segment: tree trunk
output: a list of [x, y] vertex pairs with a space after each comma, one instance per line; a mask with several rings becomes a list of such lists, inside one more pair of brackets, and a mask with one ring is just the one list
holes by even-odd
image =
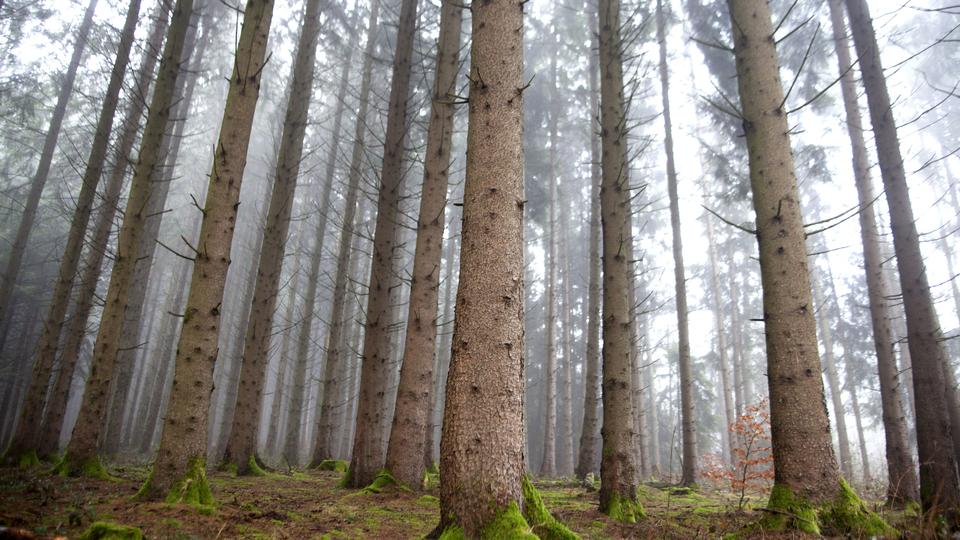
[[589, 123], [591, 166], [591, 195], [589, 233], [589, 272], [586, 340], [584, 414], [580, 439], [576, 476], [582, 480], [589, 473], [599, 473], [600, 463], [600, 408], [602, 399], [600, 392], [601, 375], [600, 356], [601, 295], [600, 286], [600, 247], [602, 242], [600, 213], [601, 155], [601, 141], [594, 123], [597, 119], [599, 88], [598, 74], [599, 70], [596, 50], [599, 46], [593, 29], [597, 27], [597, 12], [587, 7], [591, 39], [590, 49], [585, 52], [588, 56], [590, 108]]
[[[98, 0], [90, 0], [76, 34], [72, 56], [60, 86], [57, 99], [45, 137], [36, 171], [32, 179], [23, 211], [0, 284], [0, 324], [6, 324], [10, 317], [9, 308], [26, 250], [30, 233], [33, 229], [41, 196], [48, 177], [62, 124], [71, 95], [79, 65], [89, 37]], [[14, 451], [25, 451], [33, 449], [15, 447], [9, 449], [8, 454], [12, 456]], [[34, 392], [28, 389], [28, 396], [33, 397]], [[34, 440], [23, 440], [23, 443], [34, 443]], [[29, 407], [37, 404], [32, 402], [24, 406]], [[28, 429], [33, 429], [36, 425], [30, 425]], [[19, 443], [19, 435], [14, 442]], [[47, 384], [45, 379], [41, 384]]]
[[[562, 414], [559, 418], [559, 437], [557, 465], [559, 475], [569, 477], [574, 471], [573, 400], [573, 386], [574, 370], [573, 363], [571, 314], [574, 310], [571, 285], [573, 275], [570, 265], [570, 254], [568, 249], [564, 249], [562, 260], [562, 308], [561, 321], [563, 332], [563, 390], [560, 400]], [[563, 245], [569, 247], [571, 243], [569, 231], [569, 219], [563, 219], [561, 226]], [[560, 195], [561, 202], [563, 198], [561, 190]]]
[[221, 308], [243, 174], [253, 118], [256, 107], [273, 8], [273, 0], [265, 0], [246, 4], [218, 142], [208, 188], [200, 233], [195, 252], [194, 269], [176, 356], [173, 388], [164, 421], [159, 451], [152, 474], [141, 490], [143, 499], [208, 504], [212, 502], [204, 472], [207, 449], [207, 424], [214, 364], [217, 358]]
[[[284, 449], [278, 442], [283, 427], [279, 421], [281, 417], [280, 411], [283, 407], [282, 366], [286, 366], [295, 338], [294, 333], [298, 325], [293, 322], [296, 315], [297, 298], [301, 274], [296, 268], [288, 286], [284, 321], [285, 329], [280, 354], [280, 362], [281, 368], [278, 372], [277, 377], [278, 383], [274, 390], [271, 403], [270, 422], [267, 433], [267, 449], [274, 447]], [[299, 323], [301, 334], [303, 330], [302, 326], [304, 321], [302, 319]], [[296, 261], [292, 261], [293, 267], [297, 268]], [[290, 467], [296, 464], [288, 461]], [[301, 387], [305, 386], [301, 383]]]
[[635, 251], [635, 244], [636, 238], [632, 233], [634, 211], [632, 200], [628, 205], [628, 212], [631, 216], [630, 238], [627, 242], [624, 251], [629, 264], [630, 272], [628, 292], [630, 311], [630, 392], [632, 407], [632, 420], [633, 438], [632, 447], [638, 483], [649, 475], [649, 471], [645, 459], [644, 436], [646, 432], [645, 403], [642, 398], [641, 371], [643, 347], [642, 335], [648, 333], [648, 319], [642, 315], [639, 309], [641, 298], [645, 297], [646, 286], [637, 279], [641, 273]]
[[358, 193], [362, 172], [367, 116], [371, 86], [371, 81], [380, 6], [380, 0], [374, 0], [371, 7], [367, 33], [361, 82], [347, 189], [340, 232], [338, 255], [327, 344], [322, 397], [315, 436], [315, 441], [311, 466], [318, 466], [323, 460], [335, 457], [336, 443], [334, 436], [337, 400], [343, 381], [338, 379], [343, 369], [343, 360], [344, 319], [349, 278], [350, 249], [358, 201]]
[[[249, 465], [257, 460], [256, 441], [261, 409], [263, 386], [273, 328], [272, 324], [289, 229], [290, 217], [299, 173], [313, 84], [317, 42], [320, 30], [320, 0], [309, 0], [306, 5], [296, 52], [287, 108], [281, 136], [277, 165], [263, 237], [262, 250], [249, 320], [246, 328], [244, 349], [240, 371], [240, 381], [230, 437], [226, 448], [225, 463], [236, 465], [237, 475], [245, 475], [256, 471]], [[294, 373], [305, 372], [306, 358], [298, 356], [294, 369]], [[301, 407], [297, 406], [291, 409], [291, 419], [299, 428]], [[297, 463], [287, 454], [288, 463]], [[306, 301], [314, 302], [312, 296]], [[312, 319], [304, 322], [312, 324]], [[292, 404], [296, 404], [296, 395]]]
[[859, 59], [877, 146], [877, 152], [888, 206], [906, 317], [910, 355], [913, 362], [913, 382], [916, 399], [916, 424], [920, 471], [920, 487], [921, 501], [925, 510], [943, 509], [955, 525], [958, 521], [957, 507], [960, 503], [960, 486], [947, 406], [944, 367], [946, 360], [941, 331], [932, 301], [909, 194], [891, 106], [872, 23], [866, 3], [861, 0], [846, 0], [851, 29]]
[[866, 280], [879, 379], [888, 477], [887, 500], [899, 504], [918, 498], [918, 482], [907, 440], [907, 429], [899, 388], [900, 384], [894, 352], [894, 340], [890, 322], [889, 303], [890, 294], [882, 266], [883, 258], [879, 243], [879, 235], [874, 206], [875, 196], [869, 170], [870, 164], [865, 143], [854, 75], [850, 70], [851, 61], [843, 11], [842, 0], [829, 0], [829, 5], [845, 112], [847, 129], [851, 142], [854, 178], [861, 208], [859, 214]]
[[862, 485], [869, 486], [873, 481], [870, 466], [867, 445], [865, 438], [860, 405], [856, 388], [856, 381], [853, 379], [852, 370], [847, 369], [846, 374], [846, 385], [851, 398], [851, 405], [854, 415], [858, 438], [858, 443], [862, 465]]
[[722, 428], [725, 435], [726, 446], [723, 451], [727, 454], [727, 463], [732, 464], [735, 455], [736, 437], [732, 436], [730, 427], [735, 423], [737, 418], [734, 408], [733, 390], [730, 379], [730, 373], [726, 342], [726, 334], [722, 312], [721, 296], [719, 282], [719, 268], [717, 260], [716, 247], [712, 217], [706, 216], [706, 222], [710, 271], [710, 285], [714, 303], [713, 308], [714, 319], [717, 335], [717, 346], [719, 355], [721, 382], [723, 396], [725, 421]]
[[441, 530], [458, 526], [467, 538], [478, 537], [483, 529], [504, 513], [523, 507], [521, 483], [524, 475], [523, 374], [524, 335], [523, 236], [523, 150], [522, 142], [523, 64], [523, 0], [492, 0], [472, 5], [472, 35], [466, 175], [463, 210], [461, 261], [452, 354], [447, 383], [441, 447]]
[[600, 192], [602, 229], [603, 299], [603, 340], [602, 359], [603, 425], [602, 429], [603, 449], [601, 469], [600, 511], [620, 521], [634, 521], [643, 514], [636, 497], [637, 478], [633, 447], [633, 412], [631, 406], [631, 299], [629, 294], [631, 278], [631, 262], [627, 256], [626, 243], [631, 242], [630, 191], [628, 169], [627, 134], [623, 88], [623, 46], [620, 35], [620, 0], [599, 0], [599, 43], [601, 92], [600, 113], [602, 144], [602, 180]]
[[41, 422], [51, 377], [55, 381], [58, 376], [71, 377], [72, 373], [53, 374], [52, 370], [83, 246], [84, 237], [90, 218], [97, 189], [105, 162], [111, 132], [124, 76], [128, 62], [140, 9], [140, 0], [131, 0], [129, 5], [109, 83], [105, 94], [92, 144], [82, 179], [81, 185], [59, 269], [59, 274], [38, 347], [38, 351], [17, 435], [12, 446], [23, 451], [35, 450], [42, 435]]
[[384, 405], [388, 391], [391, 365], [390, 334], [395, 324], [402, 285], [399, 268], [401, 219], [399, 206], [402, 192], [405, 145], [408, 128], [408, 108], [413, 46], [417, 17], [417, 0], [403, 0], [401, 5], [385, 136], [384, 155], [380, 178], [377, 215], [373, 244], [373, 264], [370, 276], [364, 338], [359, 401], [349, 480], [350, 487], [363, 487], [372, 482], [385, 463], [386, 443]]
[[431, 402], [435, 372], [439, 279], [454, 116], [453, 98], [459, 66], [459, 54], [462, 17], [462, 7], [451, 0], [444, 0], [441, 5], [440, 32], [438, 44], [431, 116], [427, 137], [426, 155], [406, 331], [396, 403], [385, 465], [398, 481], [412, 488], [421, 488], [424, 476], [424, 460], [420, 458], [427, 453], [428, 439], [432, 451], [432, 413]]
[[[742, 316], [739, 285], [735, 271], [728, 271], [731, 300], [731, 325], [733, 332], [732, 340], [735, 401], [735, 410], [737, 418], [743, 414], [746, 406], [750, 404], [753, 397], [746, 366], [747, 359], [745, 355], [743, 331], [741, 320]], [[733, 264], [732, 248], [730, 248], [728, 264]]]
[[826, 308], [820, 282], [814, 279], [812, 284], [813, 288], [815, 309], [819, 316], [817, 320], [824, 349], [822, 358], [824, 371], [826, 376], [830, 392], [831, 403], [834, 411], [835, 427], [837, 432], [841, 474], [846, 478], [853, 479], [851, 448], [845, 418], [845, 411], [842, 400], [840, 381], [833, 352], [833, 341], [829, 318], [829, 310]]

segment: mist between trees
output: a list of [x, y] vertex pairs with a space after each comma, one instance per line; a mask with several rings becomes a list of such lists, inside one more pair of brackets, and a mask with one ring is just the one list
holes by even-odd
[[943, 534], [960, 526], [960, 395], [956, 386], [960, 305], [956, 255], [960, 209], [958, 9], [943, 2], [704, 0], [479, 1], [357, 0], [164, 0], [0, 1], [0, 437], [7, 466], [49, 463], [59, 474], [107, 479], [122, 465], [149, 469], [138, 499], [215, 506], [206, 470], [258, 476], [274, 471], [342, 469], [344, 488], [432, 490], [440, 497], [435, 536], [496, 537], [525, 532], [551, 538], [577, 534], [551, 516], [531, 480], [566, 479], [598, 491], [590, 506], [622, 523], [642, 523], [657, 510], [644, 507], [644, 489], [666, 485], [726, 494], [753, 514], [742, 534], [793, 528], [813, 534], [890, 535], [908, 527], [894, 511], [920, 512], [921, 534]]

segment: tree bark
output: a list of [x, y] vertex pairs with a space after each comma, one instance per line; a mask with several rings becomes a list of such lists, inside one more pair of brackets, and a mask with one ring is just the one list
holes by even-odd
[[444, 0], [441, 4], [440, 32], [436, 57], [436, 65], [430, 124], [428, 128], [425, 163], [405, 339], [396, 403], [387, 451], [386, 466], [398, 481], [412, 488], [422, 487], [425, 465], [421, 457], [427, 453], [428, 434], [433, 430], [431, 401], [433, 390], [438, 314], [439, 279], [454, 117], [453, 98], [459, 66], [459, 54], [462, 17], [462, 7], [452, 0]]
[[[273, 9], [273, 0], [249, 1], [245, 9], [219, 137], [209, 182], [200, 234], [195, 252], [194, 267], [176, 356], [173, 386], [163, 427], [158, 455], [152, 474], [141, 490], [142, 497], [147, 500], [162, 499], [207, 504], [213, 502], [208, 490], [203, 492], [205, 462], [207, 451], [207, 425], [214, 364], [217, 358], [221, 308], [242, 181], [252, 124], [260, 89], [260, 83]], [[198, 482], [199, 500], [187, 500], [190, 482]]]
[[522, 143], [523, 65], [523, 0], [492, 0], [472, 5], [472, 35], [466, 175], [464, 191], [461, 260], [452, 353], [447, 384], [441, 447], [440, 472], [441, 530], [458, 526], [467, 538], [476, 537], [503, 512], [523, 506], [521, 483], [524, 475], [523, 372], [524, 337], [523, 234], [523, 147]]
[[389, 371], [391, 367], [390, 334], [395, 324], [402, 286], [399, 264], [400, 216], [399, 205], [402, 192], [405, 145], [408, 128], [408, 112], [413, 45], [417, 16], [417, 0], [402, 0], [393, 68], [383, 159], [378, 194], [378, 208], [373, 244], [373, 264], [369, 282], [358, 410], [349, 481], [350, 487], [363, 487], [372, 482], [385, 463], [387, 441], [384, 426], [384, 405], [388, 391]]
[[737, 416], [734, 409], [733, 389], [731, 385], [729, 363], [727, 354], [726, 335], [722, 310], [719, 281], [719, 267], [717, 261], [716, 246], [712, 218], [707, 215], [706, 222], [710, 271], [710, 285], [714, 303], [713, 308], [714, 319], [717, 335], [717, 346], [719, 355], [721, 382], [723, 396], [725, 421], [723, 428], [727, 445], [724, 450], [728, 457], [726, 461], [732, 465], [735, 455], [736, 437], [731, 436], [731, 426], [736, 422]]
[[[235, 465], [238, 476], [253, 473], [250, 464], [259, 459], [256, 453], [256, 442], [261, 410], [263, 388], [273, 327], [272, 325], [289, 230], [290, 217], [299, 173], [313, 84], [317, 42], [319, 37], [321, 4], [320, 0], [309, 0], [306, 5], [296, 51], [292, 77], [266, 225], [263, 232], [262, 250], [249, 320], [246, 328], [244, 349], [240, 372], [240, 381], [230, 437], [226, 448], [225, 463]], [[291, 419], [299, 428], [301, 406], [291, 408]], [[305, 372], [306, 357], [298, 357], [293, 372]], [[288, 463], [297, 462], [287, 454]], [[293, 406], [298, 398], [294, 396]], [[312, 319], [304, 323], [312, 324]]]
[[[562, 309], [561, 320], [563, 335], [563, 390], [560, 400], [562, 414], [559, 418], [558, 435], [557, 471], [559, 475], [569, 477], [574, 471], [574, 458], [575, 448], [573, 418], [573, 382], [574, 377], [571, 314], [574, 310], [571, 283], [573, 275], [570, 265], [570, 253], [568, 249], [564, 249], [562, 260]], [[563, 219], [561, 226], [563, 245], [569, 247], [571, 243], [569, 231], [569, 219]], [[560, 198], [562, 202], [564, 198], [560, 190]]]
[[932, 301], [909, 194], [894, 119], [869, 10], [864, 0], [847, 0], [846, 4], [865, 89], [877, 146], [877, 151], [890, 217], [907, 325], [910, 354], [912, 360], [918, 449], [920, 466], [920, 494], [924, 510], [942, 509], [955, 526], [960, 518], [957, 511], [960, 500], [960, 487], [947, 405], [944, 367], [946, 360], [941, 331]]

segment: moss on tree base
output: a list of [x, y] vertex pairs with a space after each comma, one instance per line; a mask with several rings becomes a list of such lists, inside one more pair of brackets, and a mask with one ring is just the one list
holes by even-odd
[[546, 508], [538, 491], [528, 477], [524, 476], [522, 483], [524, 502], [524, 514], [528, 523], [536, 535], [543, 540], [574, 540], [579, 537], [565, 526], [554, 518]]
[[350, 465], [344, 460], [327, 459], [320, 462], [315, 468], [322, 471], [330, 471], [343, 473], [347, 471]]
[[83, 477], [115, 482], [119, 480], [108, 473], [97, 456], [78, 461], [74, 459], [68, 452], [54, 466], [50, 473], [65, 477]]
[[90, 525], [78, 538], [78, 540], [142, 540], [143, 536], [139, 528], [98, 521]]
[[186, 475], [176, 482], [167, 494], [160, 497], [155, 497], [153, 481], [154, 481], [155, 469], [151, 471], [147, 479], [134, 497], [135, 499], [146, 500], [162, 498], [165, 503], [172, 504], [186, 504], [197, 508], [203, 511], [208, 510], [213, 506], [214, 501], [205, 470], [205, 459], [197, 457], [191, 460]]
[[[499, 512], [493, 520], [482, 529], [479, 536], [480, 540], [538, 540], [538, 536], [533, 533], [529, 525], [515, 502], [511, 502], [506, 508]], [[464, 540], [468, 538], [460, 527], [454, 525], [446, 528], [440, 536], [438, 540]]]
[[247, 474], [253, 476], [258, 476], [262, 477], [268, 475], [268, 472], [263, 469], [260, 464], [255, 454], [251, 454], [248, 459], [247, 468]]
[[634, 523], [647, 517], [642, 504], [638, 501], [633, 501], [618, 494], [614, 493], [606, 508], [601, 505], [600, 511], [616, 521], [623, 523]]
[[42, 465], [35, 450], [29, 450], [29, 451], [22, 453], [16, 460], [19, 468], [31, 468], [36, 467]]
[[361, 489], [361, 493], [380, 493], [391, 486], [401, 491], [412, 491], [411, 489], [397, 480], [388, 469], [382, 469], [376, 476], [371, 484]]

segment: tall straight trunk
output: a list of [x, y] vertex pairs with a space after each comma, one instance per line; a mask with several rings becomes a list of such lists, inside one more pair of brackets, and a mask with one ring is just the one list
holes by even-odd
[[863, 424], [860, 404], [856, 388], [857, 381], [855, 381], [852, 374], [852, 370], [847, 369], [846, 374], [846, 385], [851, 398], [851, 407], [853, 411], [858, 438], [858, 445], [862, 466], [862, 485], [868, 486], [873, 482]]
[[796, 528], [819, 535], [820, 527], [830, 527], [841, 534], [886, 535], [892, 531], [880, 518], [871, 513], [840, 477], [832, 446], [819, 357], [804, 228], [789, 136], [788, 121], [769, 6], [766, 0], [728, 0], [743, 121], [748, 151], [761, 274], [766, 342], [774, 484], [768, 507], [781, 514], [772, 514], [762, 523], [772, 528]]
[[576, 477], [583, 479], [590, 473], [599, 473], [600, 463], [600, 408], [601, 404], [600, 385], [601, 374], [600, 357], [601, 295], [600, 286], [600, 247], [602, 242], [600, 209], [601, 159], [601, 142], [595, 122], [599, 104], [599, 70], [597, 54], [598, 45], [597, 36], [592, 30], [597, 27], [597, 13], [589, 5], [587, 8], [591, 39], [590, 50], [585, 51], [588, 56], [590, 108], [589, 123], [591, 167], [590, 185], [591, 195], [589, 233], [589, 265], [585, 370], [584, 411], [576, 470]]
[[674, 262], [675, 298], [678, 327], [679, 370], [681, 397], [682, 449], [683, 463], [681, 485], [694, 485], [698, 482], [697, 447], [693, 389], [693, 378], [691, 367], [688, 315], [685, 272], [683, 257], [677, 175], [674, 159], [671, 114], [669, 95], [669, 74], [668, 70], [664, 15], [661, 0], [657, 0], [657, 37], [659, 44], [659, 70], [665, 134], [665, 146], [668, 193], [669, 197], [672, 234], [672, 246]]
[[[113, 158], [114, 165], [104, 189], [103, 202], [95, 223], [89, 244], [87, 259], [78, 284], [74, 310], [65, 334], [60, 356], [60, 368], [53, 385], [54, 389], [47, 407], [37, 451], [41, 455], [48, 455], [57, 452], [74, 372], [86, 332], [87, 324], [95, 299], [97, 286], [126, 175], [128, 161], [137, 137], [140, 119], [146, 106], [146, 100], [138, 97], [132, 97], [122, 125], [122, 131], [116, 143]], [[136, 87], [146, 94], [152, 82], [157, 60], [155, 52], [161, 49], [169, 18], [168, 4], [162, 2], [149, 36], [136, 81]]]
[[620, 0], [599, 0], [599, 24], [601, 150], [602, 181], [600, 190], [602, 230], [603, 298], [603, 343], [602, 356], [603, 412], [600, 510], [618, 520], [632, 522], [643, 515], [642, 508], [637, 500], [637, 477], [633, 446], [633, 413], [631, 405], [631, 365], [632, 333], [630, 285], [631, 281], [631, 262], [627, 254], [627, 243], [631, 242], [631, 199], [628, 171], [628, 140], [623, 77], [623, 46], [620, 34]]
[[728, 457], [727, 462], [733, 464], [733, 458], [735, 454], [736, 438], [731, 435], [730, 428], [737, 418], [734, 408], [733, 388], [731, 384], [731, 378], [727, 353], [726, 334], [722, 309], [719, 279], [719, 268], [717, 260], [716, 246], [712, 219], [707, 215], [706, 220], [711, 294], [714, 302], [713, 306], [714, 322], [716, 330], [720, 366], [721, 388], [723, 394], [724, 412], [725, 421], [722, 428], [726, 445], [724, 452]]
[[872, 22], [867, 5], [863, 0], [846, 0], [854, 42], [858, 55], [877, 147], [877, 153], [888, 206], [905, 312], [916, 402], [916, 424], [920, 471], [920, 494], [924, 510], [943, 509], [954, 524], [959, 522], [960, 489], [950, 417], [947, 409], [945, 375], [946, 356], [942, 333], [932, 300], [906, 180], [893, 113]]
[[[249, 320], [246, 329], [238, 392], [230, 437], [226, 449], [225, 462], [236, 466], [237, 474], [241, 476], [255, 471], [250, 466], [256, 459], [256, 438], [271, 337], [273, 333], [272, 325], [287, 239], [295, 189], [299, 175], [313, 83], [317, 44], [320, 28], [321, 0], [309, 0], [306, 5], [295, 60], [286, 113], [282, 130], [277, 165], [263, 237], [262, 250]], [[296, 421], [299, 427], [301, 407], [296, 407], [291, 412], [291, 421]], [[294, 371], [305, 371], [306, 358], [298, 358]], [[296, 462], [287, 455], [288, 462]]]
[[330, 327], [327, 337], [323, 387], [319, 408], [311, 466], [317, 466], [322, 460], [335, 457], [336, 447], [334, 435], [337, 401], [342, 380], [338, 379], [343, 369], [345, 322], [344, 318], [348, 299], [347, 285], [350, 279], [349, 270], [351, 245], [358, 202], [358, 194], [362, 171], [372, 72], [380, 7], [380, 0], [374, 0], [371, 7], [366, 39], [357, 114], [349, 172], [349, 176], [340, 231], [338, 256], [334, 279], [333, 300], [330, 315]]
[[468, 539], [475, 537], [504, 512], [523, 507], [524, 443], [523, 402], [524, 391], [523, 178], [522, 114], [523, 94], [523, 0], [492, 0], [472, 5], [472, 35], [466, 168], [463, 205], [461, 260], [452, 353], [447, 385], [441, 445], [440, 530], [458, 527]]
[[830, 392], [831, 403], [834, 413], [835, 426], [838, 437], [838, 443], [840, 462], [840, 472], [846, 478], [853, 479], [851, 448], [846, 423], [845, 411], [842, 399], [840, 382], [833, 350], [833, 338], [829, 319], [829, 311], [825, 305], [821, 284], [818, 280], [812, 280], [815, 308], [819, 315], [817, 319], [820, 336], [824, 349], [822, 357], [823, 366]]
[[[731, 299], [731, 326], [733, 331], [732, 342], [735, 400], [735, 412], [737, 417], [743, 414], [746, 407], [753, 398], [746, 366], [747, 358], [745, 358], [743, 329], [741, 325], [742, 314], [741, 309], [739, 283], [737, 279], [737, 273], [731, 270], [729, 274], [729, 284]], [[733, 264], [731, 247], [729, 254], [729, 264]]]
[[[453, 97], [459, 66], [459, 54], [462, 19], [462, 7], [452, 0], [444, 0], [441, 4], [440, 32], [436, 57], [436, 70], [426, 151], [409, 306], [397, 398], [387, 452], [386, 466], [398, 481], [410, 487], [420, 487], [424, 476], [424, 460], [420, 458], [432, 449], [432, 404], [435, 369], [440, 267], [454, 117]], [[427, 450], [428, 437], [431, 446]]]
[[[301, 320], [299, 325], [295, 325], [293, 321], [296, 314], [298, 292], [301, 275], [297, 269], [288, 285], [284, 322], [286, 326], [283, 334], [280, 352], [280, 365], [285, 366], [294, 347], [296, 326], [300, 326], [301, 333], [303, 321]], [[281, 416], [280, 412], [283, 407], [283, 397], [284, 393], [282, 383], [281, 369], [277, 376], [278, 383], [274, 390], [271, 402], [270, 422], [267, 433], [267, 448], [275, 447], [283, 451], [284, 447], [279, 440], [283, 427], [280, 423]], [[288, 465], [292, 467], [297, 464], [288, 461]], [[297, 268], [297, 263], [293, 260], [293, 267]]]
[[35, 450], [43, 432], [41, 422], [51, 377], [56, 378], [52, 371], [83, 247], [84, 236], [89, 222], [97, 189], [105, 162], [111, 132], [140, 10], [140, 0], [131, 0], [121, 34], [116, 57], [101, 109], [91, 148], [87, 160], [76, 204], [59, 269], [59, 274], [44, 324], [25, 405], [17, 434], [12, 445], [14, 452]]
[[[643, 371], [643, 381], [646, 388], [646, 404], [645, 409], [647, 414], [649, 439], [648, 443], [649, 445], [648, 455], [650, 459], [649, 469], [652, 477], [657, 478], [661, 476], [660, 435], [659, 409], [656, 391], [653, 378], [653, 368], [649, 367]], [[648, 364], [652, 364], [652, 352], [649, 347], [647, 348], [646, 359]]]
[[[289, 412], [285, 422], [286, 432], [282, 444], [278, 437], [267, 437], [268, 444], [276, 444], [281, 450], [281, 457], [291, 467], [300, 465], [301, 442], [300, 434], [305, 409], [308, 401], [310, 387], [307, 383], [307, 355], [296, 354], [291, 360], [287, 360], [288, 364], [292, 363], [292, 382], [289, 394]], [[282, 355], [289, 355], [293, 342], [293, 336], [288, 334], [284, 339], [282, 350]], [[291, 285], [290, 306], [295, 303], [297, 283], [299, 276], [299, 272]], [[269, 427], [271, 431], [280, 426], [279, 422], [271, 422]], [[274, 402], [274, 409], [278, 409], [280, 404], [275, 395]], [[288, 322], [293, 314], [292, 308], [288, 307]], [[306, 331], [306, 327], [300, 326], [301, 335]], [[311, 324], [312, 320], [304, 320], [302, 324]]]
[[405, 145], [408, 128], [408, 106], [412, 65], [413, 40], [416, 33], [417, 8], [418, 0], [403, 0], [401, 5], [385, 136], [383, 165], [381, 169], [376, 223], [373, 240], [373, 264], [368, 287], [369, 294], [365, 325], [359, 401], [349, 480], [350, 487], [362, 487], [372, 482], [385, 463], [387, 445], [384, 412], [389, 386], [391, 363], [390, 330], [395, 327], [402, 286], [400, 275], [401, 246], [400, 242], [401, 216], [399, 206], [402, 192]]
[[[164, 422], [158, 456], [151, 476], [141, 490], [141, 496], [148, 500], [162, 499], [207, 504], [212, 502], [204, 472], [207, 449], [207, 424], [214, 364], [217, 358], [221, 308], [242, 181], [252, 124], [260, 89], [260, 83], [273, 9], [273, 0], [252, 1], [246, 5], [216, 150], [207, 193], [201, 228], [194, 259], [194, 268], [175, 362], [174, 383]], [[190, 491], [200, 492], [195, 500], [188, 500]]]
[[192, 0], [178, 0], [174, 10], [144, 133], [141, 139], [141, 148], [131, 185], [103, 311], [91, 361], [90, 373], [81, 408], [62, 466], [63, 471], [75, 474], [98, 467], [97, 448], [109, 398], [109, 388], [116, 360], [120, 351], [127, 301], [135, 273], [139, 243], [148, 216], [145, 211], [151, 195], [152, 181], [163, 164], [159, 151], [170, 116], [183, 48], [192, 10]]
[[[648, 332], [648, 319], [639, 312], [640, 301], [645, 295], [646, 286], [637, 279], [641, 274], [635, 252], [636, 237], [632, 233], [633, 217], [631, 217], [631, 235], [624, 249], [626, 259], [631, 262], [629, 266], [630, 270], [628, 293], [630, 309], [630, 392], [632, 407], [632, 420], [633, 436], [632, 449], [634, 456], [638, 483], [649, 476], [649, 469], [646, 462], [645, 442], [646, 428], [645, 408], [642, 393], [641, 377], [642, 353], [642, 336]], [[629, 214], [634, 217], [634, 209], [631, 201], [629, 208]]]
[[[41, 196], [48, 178], [67, 106], [70, 100], [79, 65], [88, 41], [98, 0], [90, 0], [81, 23], [77, 30], [71, 59], [59, 87], [57, 100], [48, 126], [36, 171], [30, 183], [30, 187], [14, 240], [10, 250], [4, 273], [0, 282], [0, 324], [7, 324], [10, 317], [9, 308], [26, 250], [30, 233], [33, 229]], [[11, 447], [15, 451], [24, 449]]]
[[879, 243], [879, 235], [874, 206], [875, 195], [869, 171], [870, 165], [864, 138], [854, 74], [850, 71], [851, 61], [843, 11], [842, 0], [829, 0], [829, 6], [846, 118], [847, 130], [851, 143], [853, 172], [860, 206], [859, 218], [874, 344], [877, 359], [888, 478], [887, 500], [898, 504], [918, 498], [918, 482], [907, 440], [907, 428], [899, 388], [900, 384], [894, 351], [894, 340], [890, 322], [889, 289], [882, 266], [883, 258]]
[[[569, 251], [565, 249], [562, 258], [562, 310], [561, 320], [563, 335], [563, 383], [560, 401], [562, 413], [559, 418], [558, 437], [557, 472], [563, 476], [569, 476], [574, 472], [573, 399], [573, 385], [574, 371], [573, 364], [571, 314], [573, 310], [573, 296], [571, 288], [572, 275]], [[565, 246], [571, 246], [571, 241], [569, 231], [569, 219], [563, 219], [561, 227], [563, 241]]]

